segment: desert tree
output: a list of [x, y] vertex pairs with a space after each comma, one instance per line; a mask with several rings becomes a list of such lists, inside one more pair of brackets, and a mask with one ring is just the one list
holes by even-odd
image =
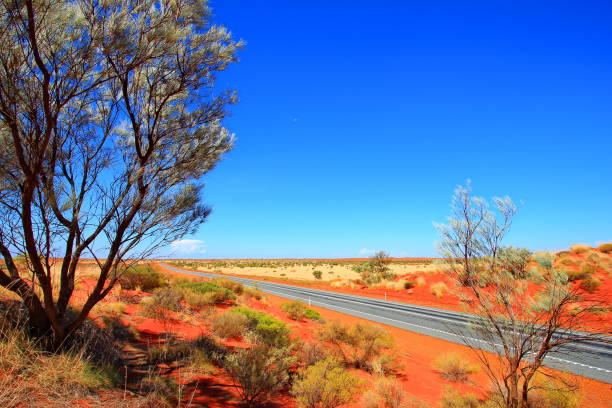
[[367, 262], [353, 266], [353, 270], [361, 275], [361, 278], [367, 285], [381, 282], [383, 280], [393, 279], [396, 275], [392, 273], [389, 267], [391, 260], [389, 254], [384, 251], [378, 251], [371, 256]]
[[[472, 197], [470, 185], [457, 187], [452, 202], [452, 215], [446, 224], [438, 225], [442, 238], [439, 246], [441, 253], [447, 260], [447, 272], [457, 281], [458, 292], [474, 316], [469, 332], [455, 331], [477, 356], [494, 386], [493, 402], [504, 408], [529, 408], [529, 394], [539, 385], [534, 379], [539, 375], [551, 375], [541, 370], [544, 361], [551, 351], [562, 351], [572, 344], [588, 341], [609, 341], [602, 334], [587, 330], [587, 325], [593, 321], [593, 313], [601, 307], [602, 302], [569, 282], [566, 274], [554, 268], [551, 254], [540, 254], [531, 268], [524, 268], [527, 253], [503, 247], [502, 243], [510, 228], [516, 207], [510, 198], [496, 198], [492, 210], [485, 199]], [[525, 279], [517, 279], [517, 267]]]
[[[202, 178], [233, 145], [233, 137], [222, 124], [229, 104], [236, 102], [235, 92], [215, 90], [216, 74], [235, 61], [240, 45], [224, 27], [210, 24], [207, 3], [201, 0], [65, 0], [0, 0], [0, 210], [0, 252], [4, 260], [0, 273], [0, 284], [18, 294], [28, 309], [33, 335], [52, 339], [56, 347], [85, 320], [91, 308], [111, 290], [128, 262], [150, 255], [155, 249], [195, 230], [208, 216], [211, 210], [202, 202]], [[100, 274], [78, 313], [69, 313], [68, 307], [74, 291], [77, 266], [82, 257], [95, 258]], [[26, 262], [14, 261], [19, 253]]]

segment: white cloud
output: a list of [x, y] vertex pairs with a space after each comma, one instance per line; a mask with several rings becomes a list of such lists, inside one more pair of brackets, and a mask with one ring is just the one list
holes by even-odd
[[174, 241], [170, 244], [172, 251], [180, 254], [193, 255], [199, 254], [203, 254], [207, 252], [206, 245], [205, 241], [194, 239], [182, 239]]
[[375, 250], [370, 249], [363, 247], [365, 248], [360, 249], [359, 254], [362, 255], [373, 255], [375, 252]]

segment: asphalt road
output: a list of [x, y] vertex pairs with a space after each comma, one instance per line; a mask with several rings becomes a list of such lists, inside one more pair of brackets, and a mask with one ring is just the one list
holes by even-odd
[[[290, 299], [299, 300], [306, 303], [377, 322], [461, 344], [467, 338], [472, 345], [492, 351], [490, 347], [468, 328], [468, 322], [471, 318], [470, 314], [376, 299], [264, 281], [234, 277], [223, 275], [225, 277], [259, 289], [264, 292]], [[544, 362], [546, 366], [612, 384], [612, 345], [592, 342], [571, 345], [549, 354]], [[207, 277], [222, 276], [208, 273], [190, 271], [163, 264], [166, 268], [183, 273]]]

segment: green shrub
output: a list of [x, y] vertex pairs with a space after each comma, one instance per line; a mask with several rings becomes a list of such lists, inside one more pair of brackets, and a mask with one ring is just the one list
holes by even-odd
[[479, 370], [478, 366], [463, 359], [461, 357], [458, 353], [448, 353], [440, 356], [434, 361], [433, 365], [436, 371], [438, 371], [442, 377], [454, 382], [468, 382], [470, 375], [477, 373]]
[[607, 253], [612, 253], [612, 243], [606, 243], [601, 245], [597, 248], [602, 252]]
[[318, 270], [314, 270], [312, 273], [314, 278], [317, 280], [321, 280], [322, 278], [322, 272]]
[[242, 314], [230, 310], [213, 318], [212, 327], [212, 332], [222, 338], [229, 339], [238, 338], [244, 334], [249, 328], [249, 318]]
[[410, 289], [414, 288], [417, 284], [417, 282], [415, 281], [405, 281], [403, 285], [404, 289]]
[[338, 360], [332, 358], [328, 358], [308, 367], [300, 373], [291, 390], [292, 394], [300, 405], [305, 408], [334, 408], [352, 402], [361, 382], [355, 375], [343, 368]]
[[244, 292], [244, 287], [242, 283], [238, 282], [225, 278], [215, 278], [211, 280], [211, 282], [219, 286], [227, 289], [234, 293], [236, 295], [240, 295]]
[[165, 285], [165, 280], [161, 274], [156, 271], [149, 265], [133, 265], [126, 269], [120, 276], [118, 281], [123, 289], [133, 290], [139, 288], [144, 291], [150, 291], [154, 289], [159, 288]]
[[264, 346], [256, 346], [226, 355], [223, 364], [225, 370], [232, 379], [242, 399], [247, 407], [259, 406], [268, 400], [289, 382], [289, 371], [295, 360], [289, 349]]
[[239, 313], [245, 316], [249, 319], [249, 327], [260, 339], [264, 343], [268, 345], [283, 346], [289, 344], [289, 335], [290, 331], [287, 327], [284, 322], [276, 319], [268, 314], [243, 307], [237, 307], [232, 310], [232, 312]]
[[305, 318], [305, 317], [312, 320], [321, 320], [321, 315], [316, 311], [308, 307], [304, 303], [296, 301], [284, 303], [280, 306], [282, 311], [288, 314], [289, 318], [293, 320], [301, 320]]
[[419, 403], [410, 397], [404, 390], [401, 383], [398, 380], [382, 377], [371, 387], [363, 394], [361, 403], [364, 408], [410, 408], [425, 407], [425, 405]]
[[205, 296], [201, 301], [208, 304], [218, 304], [230, 300], [234, 300], [236, 297], [230, 289], [223, 287], [211, 281], [207, 282], [199, 281], [180, 281], [175, 283], [175, 286], [187, 290], [189, 290], [195, 293], [205, 295]]

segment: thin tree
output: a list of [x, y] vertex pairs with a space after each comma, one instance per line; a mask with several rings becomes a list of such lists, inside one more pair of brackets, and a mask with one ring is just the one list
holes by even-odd
[[[226, 28], [209, 24], [209, 9], [201, 0], [176, 0], [102, 1], [0, 0], [0, 222], [0, 252], [5, 263], [0, 271], [0, 284], [18, 294], [27, 306], [33, 335], [53, 338], [56, 347], [85, 320], [92, 307], [109, 293], [128, 263], [148, 255], [160, 246], [194, 231], [208, 216], [211, 210], [201, 202], [202, 178], [232, 146], [233, 138], [222, 125], [227, 105], [237, 101], [233, 91], [214, 92], [215, 74], [234, 62], [241, 43], [233, 41]], [[74, 290], [77, 267], [82, 257], [94, 257], [99, 268], [99, 277], [78, 314], [67, 313]], [[24, 254], [25, 263], [15, 262], [15, 255]]]
[[[513, 251], [502, 247], [502, 242], [509, 229], [517, 208], [508, 197], [494, 199], [496, 211], [489, 209], [487, 202], [481, 198], [473, 198], [469, 184], [467, 188], [458, 187], [453, 198], [453, 212], [447, 224], [438, 225], [442, 238], [439, 246], [441, 252], [447, 259], [448, 272], [461, 288], [460, 294], [475, 316], [471, 329], [473, 333], [457, 332], [478, 357], [495, 388], [493, 401], [503, 408], [528, 408], [530, 391], [536, 387], [535, 376], [540, 372], [545, 359], [550, 352], [561, 349], [569, 344], [587, 341], [610, 342], [600, 333], [586, 332], [588, 323], [593, 320], [593, 313], [601, 307], [601, 302], [568, 282], [567, 274], [553, 268], [552, 255], [537, 256], [537, 265], [523, 272], [526, 279], [518, 279], [515, 273], [516, 263]], [[538, 291], [528, 290], [530, 285], [537, 285]]]

